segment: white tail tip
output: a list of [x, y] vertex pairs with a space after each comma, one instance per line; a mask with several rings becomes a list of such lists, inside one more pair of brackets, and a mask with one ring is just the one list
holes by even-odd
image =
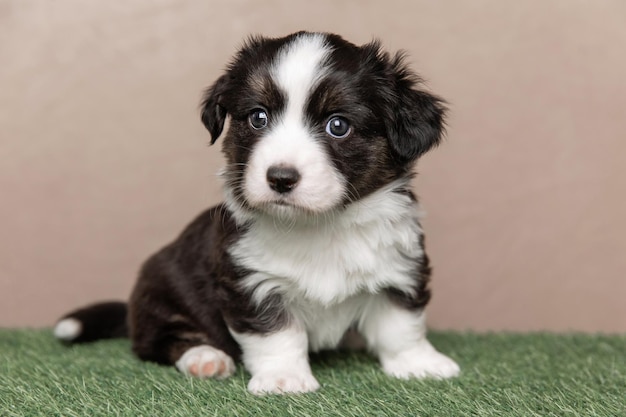
[[54, 336], [59, 339], [66, 341], [71, 341], [78, 337], [82, 331], [82, 324], [79, 320], [72, 318], [67, 318], [59, 321], [56, 325], [54, 329]]

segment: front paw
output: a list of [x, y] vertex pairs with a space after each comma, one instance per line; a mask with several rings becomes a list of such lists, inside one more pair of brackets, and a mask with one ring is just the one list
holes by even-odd
[[459, 375], [460, 369], [455, 361], [437, 351], [428, 344], [428, 346], [411, 349], [388, 358], [382, 358], [383, 369], [387, 374], [397, 378], [405, 379], [414, 378], [427, 378], [444, 379], [454, 377]]
[[248, 390], [254, 395], [276, 394], [303, 393], [316, 391], [320, 386], [318, 382], [310, 372], [284, 371], [265, 371], [257, 374], [252, 377], [248, 385]]

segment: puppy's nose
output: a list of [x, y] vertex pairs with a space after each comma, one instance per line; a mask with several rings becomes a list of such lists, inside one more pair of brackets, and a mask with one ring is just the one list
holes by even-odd
[[289, 166], [279, 165], [277, 166], [271, 166], [267, 171], [266, 177], [270, 188], [279, 193], [283, 194], [289, 192], [295, 188], [301, 177], [299, 173], [295, 168]]

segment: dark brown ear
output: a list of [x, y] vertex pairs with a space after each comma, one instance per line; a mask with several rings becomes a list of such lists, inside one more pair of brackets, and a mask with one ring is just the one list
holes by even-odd
[[202, 110], [201, 119], [204, 125], [211, 134], [211, 144], [215, 143], [215, 142], [222, 132], [227, 113], [227, 109], [221, 104], [221, 97], [227, 89], [229, 82], [228, 75], [226, 74], [220, 77], [213, 85], [206, 90], [201, 106]]
[[394, 93], [394, 97], [391, 101], [391, 111], [388, 112], [387, 131], [390, 147], [397, 158], [403, 162], [411, 162], [439, 143], [442, 137], [444, 130], [445, 105], [443, 100], [429, 93], [415, 88], [420, 82], [419, 78], [407, 69], [403, 62], [403, 56], [398, 53], [391, 63]]

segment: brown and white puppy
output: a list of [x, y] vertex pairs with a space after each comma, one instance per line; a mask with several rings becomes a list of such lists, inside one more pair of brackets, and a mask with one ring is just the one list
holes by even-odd
[[[248, 388], [253, 394], [315, 391], [319, 386], [309, 367], [308, 352], [355, 344], [355, 334], [379, 359], [386, 374], [401, 378], [452, 377], [460, 371], [456, 363], [434, 349], [427, 340], [424, 309], [431, 295], [427, 285], [430, 272], [419, 215], [419, 207], [409, 185], [415, 160], [440, 141], [444, 120], [443, 101], [420, 88], [420, 79], [405, 66], [401, 54], [392, 56], [382, 51], [377, 41], [358, 47], [333, 34], [301, 32], [277, 39], [254, 37], [247, 41], [224, 73], [206, 92], [201, 117], [214, 142], [221, 136], [227, 164], [223, 172], [225, 202], [202, 213], [176, 240], [151, 257], [144, 265], [129, 303], [104, 303], [78, 310], [61, 319], [54, 330], [57, 337], [70, 343], [130, 335], [134, 352], [142, 359], [175, 365], [182, 373], [200, 377], [229, 377], [240, 359], [252, 376]], [[228, 115], [230, 119], [228, 131], [222, 132]]]

